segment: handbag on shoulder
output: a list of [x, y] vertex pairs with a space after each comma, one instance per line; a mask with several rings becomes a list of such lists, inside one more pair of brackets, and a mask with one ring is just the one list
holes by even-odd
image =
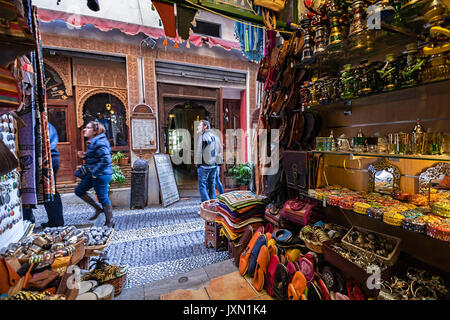
[[74, 175], [79, 178], [82, 179], [83, 179], [87, 176], [91, 174], [91, 172], [89, 168], [85, 165], [81, 165], [75, 172]]

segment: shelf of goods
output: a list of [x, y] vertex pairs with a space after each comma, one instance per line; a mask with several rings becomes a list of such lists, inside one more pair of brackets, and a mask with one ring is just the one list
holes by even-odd
[[346, 151], [348, 152], [340, 151], [321, 151], [313, 150], [309, 153], [317, 153], [335, 155], [346, 155], [350, 156], [350, 159], [357, 159], [358, 157], [383, 158], [401, 159], [420, 160], [424, 160], [446, 162], [450, 161], [450, 155], [424, 155], [396, 154], [382, 153], [360, 152], [356, 152]]
[[[438, 239], [432, 237], [429, 226], [435, 226], [434, 220], [444, 221], [439, 217], [430, 215], [427, 224], [426, 229], [413, 229], [406, 223], [394, 224], [385, 219], [389, 210], [389, 202], [386, 196], [386, 206], [379, 206], [384, 210], [379, 216], [369, 213], [369, 209], [362, 213], [355, 212], [355, 209], [344, 208], [341, 204], [342, 197], [335, 195], [331, 195], [323, 197], [317, 197], [312, 189], [307, 193], [301, 195], [320, 201], [323, 213], [330, 222], [339, 223], [345, 225], [357, 226], [361, 227], [392, 236], [397, 237], [401, 239], [401, 245], [400, 250], [405, 252], [418, 259], [434, 266], [447, 272], [450, 270], [450, 261], [448, 258], [450, 255], [450, 238], [446, 241]], [[354, 200], [353, 205], [357, 210], [362, 209], [357, 205], [362, 202]], [[406, 202], [401, 202], [396, 206], [408, 206]], [[403, 219], [407, 219], [404, 215], [399, 214]]]

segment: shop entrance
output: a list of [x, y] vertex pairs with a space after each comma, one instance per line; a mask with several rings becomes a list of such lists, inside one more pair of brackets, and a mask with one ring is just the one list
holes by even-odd
[[179, 104], [169, 111], [168, 118], [168, 137], [166, 145], [169, 155], [177, 154], [181, 157], [183, 157], [183, 151], [181, 146], [183, 137], [175, 134], [177, 129], [185, 129], [189, 131], [189, 136], [191, 140], [191, 147], [190, 164], [173, 164], [174, 173], [177, 185], [189, 186], [195, 189], [197, 185], [197, 170], [194, 161], [194, 138], [197, 129], [194, 122], [203, 119], [209, 120], [209, 112], [200, 104], [190, 101], [183, 104]]

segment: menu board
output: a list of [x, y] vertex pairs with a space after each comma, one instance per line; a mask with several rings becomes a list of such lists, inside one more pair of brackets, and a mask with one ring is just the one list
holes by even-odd
[[131, 122], [132, 130], [132, 148], [136, 150], [156, 149], [156, 120], [153, 118], [132, 118]]
[[168, 154], [163, 154], [159, 153], [154, 155], [154, 160], [159, 183], [161, 200], [163, 207], [165, 207], [171, 204], [180, 200], [180, 199], [176, 183], [170, 158]]

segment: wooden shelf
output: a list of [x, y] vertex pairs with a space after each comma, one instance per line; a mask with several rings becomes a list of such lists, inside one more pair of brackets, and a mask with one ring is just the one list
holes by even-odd
[[413, 87], [401, 88], [387, 92], [377, 92], [364, 96], [349, 100], [340, 100], [327, 104], [311, 106], [305, 110], [329, 111], [334, 110], [350, 110], [354, 107], [361, 107], [370, 106], [376, 104], [381, 104], [385, 102], [394, 102], [409, 99], [417, 99], [438, 94], [449, 90], [450, 84], [450, 79], [445, 80], [421, 84]]
[[450, 162], [450, 156], [444, 155], [419, 155], [397, 154], [378, 153], [358, 152], [349, 152], [327, 151], [319, 151], [313, 150], [308, 152], [312, 153], [316, 153], [336, 155], [345, 155], [350, 156], [351, 159], [355, 159], [359, 157], [376, 158], [386, 158], [403, 159], [418, 160], [439, 161], [446, 162]]

